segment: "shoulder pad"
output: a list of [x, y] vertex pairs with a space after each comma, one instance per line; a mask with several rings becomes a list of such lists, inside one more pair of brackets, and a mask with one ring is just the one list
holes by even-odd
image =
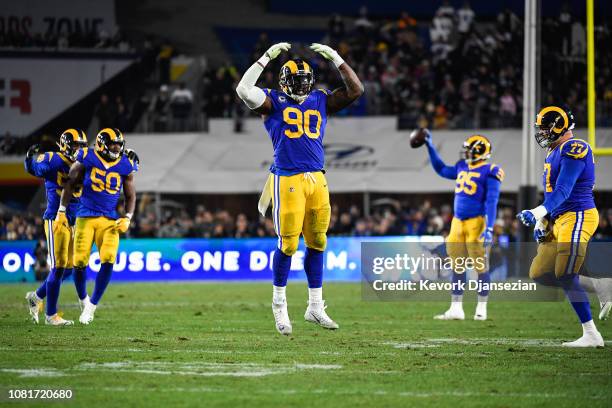
[[584, 158], [588, 154], [590, 147], [588, 143], [580, 139], [570, 139], [562, 144], [560, 148], [562, 157], [567, 157], [578, 160]]
[[492, 163], [490, 166], [490, 170], [489, 175], [492, 177], [496, 178], [501, 182], [504, 180], [505, 174], [503, 169], [497, 165]]

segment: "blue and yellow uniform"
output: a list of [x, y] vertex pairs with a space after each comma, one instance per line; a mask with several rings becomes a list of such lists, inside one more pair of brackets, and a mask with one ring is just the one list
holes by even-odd
[[530, 271], [530, 276], [534, 279], [554, 270], [557, 277], [578, 273], [582, 265], [586, 251], [587, 245], [598, 226], [599, 216], [594, 201], [593, 190], [595, 183], [595, 164], [592, 150], [588, 143], [582, 140], [571, 138], [549, 151], [545, 159], [543, 176], [544, 200], [543, 205], [549, 213], [549, 218], [552, 223], [552, 232], [545, 243], [538, 246], [538, 253], [533, 262]]
[[[485, 251], [483, 244], [484, 238], [483, 233], [488, 229], [492, 231], [496, 218], [497, 203], [499, 198], [501, 182], [504, 178], [504, 171], [497, 165], [486, 161], [490, 156], [490, 142], [481, 135], [474, 135], [467, 139], [463, 146], [469, 148], [475, 146], [482, 150], [478, 155], [479, 159], [471, 164], [466, 160], [460, 160], [453, 166], [446, 166], [437, 153], [433, 144], [429, 139], [427, 145], [432, 165], [437, 173], [442, 177], [455, 180], [454, 215], [447, 241], [447, 252], [453, 259], [469, 257], [473, 259], [484, 259]], [[485, 268], [476, 268], [477, 272], [482, 273]]]
[[331, 210], [327, 182], [323, 172], [324, 164], [324, 155], [323, 142], [327, 118], [326, 107], [328, 91], [318, 89], [311, 92], [301, 104], [297, 102], [281, 91], [266, 89], [265, 93], [271, 99], [272, 111], [265, 119], [264, 124], [273, 144], [274, 152], [274, 161], [270, 168], [271, 173], [266, 186], [272, 199], [274, 226], [279, 239], [278, 247], [285, 255], [292, 255], [297, 250], [300, 234], [303, 233], [307, 247], [320, 251], [326, 248], [326, 233], [329, 225]]
[[79, 151], [76, 160], [84, 166], [84, 174], [81, 201], [77, 212], [74, 251], [74, 263], [76, 268], [85, 268], [88, 262], [92, 245], [94, 241], [100, 254], [100, 263], [115, 263], [119, 242], [119, 232], [116, 227], [115, 221], [119, 218], [116, 208], [120, 197], [124, 178], [138, 170], [138, 163], [131, 160], [126, 155], [122, 154], [115, 160], [107, 161], [95, 150], [86, 148]]
[[[53, 229], [53, 225], [59, 205], [64, 183], [68, 178], [68, 173], [72, 162], [63, 152], [48, 152], [33, 158], [25, 158], [25, 168], [31, 174], [45, 180], [45, 186], [47, 201], [47, 206], [43, 217], [51, 268], [72, 268], [73, 264], [72, 248], [73, 244], [73, 229]], [[70, 226], [74, 227], [81, 192], [80, 188], [75, 190], [66, 211], [66, 215]]]

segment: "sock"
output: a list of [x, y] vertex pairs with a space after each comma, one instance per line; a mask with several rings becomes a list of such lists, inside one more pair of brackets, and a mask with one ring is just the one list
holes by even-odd
[[315, 303], [320, 304], [322, 301], [322, 287], [318, 287], [320, 288], [310, 288], [308, 289], [309, 293], [309, 304]]
[[484, 296], [478, 295], [478, 303], [487, 303], [488, 301], [488, 296]]
[[458, 295], [452, 294], [451, 297], [451, 302], [454, 303], [461, 304], [463, 299], [463, 295]]
[[60, 290], [64, 269], [62, 268], [52, 268], [46, 280], [47, 294], [48, 297], [46, 307], [46, 316], [54, 316], [57, 312], [57, 304], [59, 296]]
[[322, 288], [323, 272], [323, 256], [324, 252], [313, 249], [307, 247], [304, 260], [304, 267], [308, 282], [308, 288]]
[[559, 281], [562, 286], [567, 297], [579, 318], [582, 323], [586, 323], [592, 320], [590, 305], [588, 298], [588, 296], [585, 291], [580, 285], [578, 275], [573, 274], [560, 277]]
[[112, 273], [113, 263], [102, 263], [99, 271], [96, 277], [93, 294], [90, 300], [92, 304], [97, 305], [105, 291], [110, 281]]
[[75, 267], [73, 271], [74, 282], [77, 294], [80, 300], [84, 300], [87, 296], [86, 281], [87, 277], [85, 268], [79, 268]]
[[453, 286], [452, 295], [463, 295], [464, 291], [463, 287], [465, 286], [466, 280], [466, 273], [459, 274], [455, 272], [453, 272], [452, 277], [452, 282]]
[[286, 303], [286, 286], [277, 286], [273, 285], [273, 303], [278, 304], [282, 304]]
[[592, 319], [588, 321], [583, 323], [582, 322], [583, 334], [587, 334], [594, 333], [598, 331]]
[[39, 299], [42, 300], [46, 297], [47, 291], [46, 285], [47, 281], [46, 278], [36, 290], [35, 292]]
[[291, 256], [284, 254], [281, 250], [277, 248], [273, 256], [273, 262], [274, 286], [281, 287], [285, 287], [287, 283], [288, 276], [291, 265]]
[[[487, 301], [489, 291], [488, 287], [489, 285], [491, 281], [490, 275], [489, 272], [483, 272], [478, 275], [478, 281], [479, 289], [478, 294], [479, 302], [481, 297], [483, 297], [485, 302]], [[485, 284], [487, 287], [486, 289], [482, 289], [480, 285]]]

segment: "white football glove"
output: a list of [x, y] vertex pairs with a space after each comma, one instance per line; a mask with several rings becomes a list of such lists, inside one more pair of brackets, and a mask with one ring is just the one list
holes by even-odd
[[322, 55], [326, 59], [332, 61], [337, 68], [344, 63], [344, 61], [337, 51], [326, 45], [321, 44], [317, 43], [313, 43], [310, 47], [310, 49]]
[[291, 43], [282, 42], [272, 45], [259, 60], [264, 66], [270, 61], [276, 58], [283, 51], [288, 51], [291, 47]]
[[547, 231], [548, 224], [548, 220], [545, 218], [541, 218], [541, 219], [537, 221], [535, 225], [533, 234], [534, 236], [534, 240], [539, 243], [544, 243], [548, 235], [548, 229]]

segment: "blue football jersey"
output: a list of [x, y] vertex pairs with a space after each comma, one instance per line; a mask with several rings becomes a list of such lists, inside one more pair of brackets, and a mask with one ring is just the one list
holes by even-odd
[[498, 165], [490, 163], [483, 163], [471, 166], [465, 160], [461, 160], [456, 163], [455, 168], [457, 173], [454, 204], [454, 216], [462, 220], [479, 216], [484, 216], [486, 211], [485, 205], [487, 194], [487, 179], [491, 177], [498, 179], [501, 183], [504, 177], [504, 172]]
[[[65, 156], [61, 153], [55, 152], [48, 152], [40, 155], [35, 159], [33, 158], [25, 160], [25, 167], [28, 172], [33, 175], [44, 179], [46, 192], [47, 204], [43, 219], [47, 220], [51, 219], [55, 219], [59, 206], [64, 183], [68, 179], [68, 175], [72, 162]], [[73, 197], [66, 209], [66, 215], [70, 225], [74, 224], [75, 219], [81, 193], [80, 185], [73, 193]]]
[[101, 216], [116, 220], [118, 216], [116, 209], [121, 193], [124, 178], [138, 170], [138, 164], [129, 159], [126, 155], [122, 155], [117, 159], [110, 162], [101, 157], [97, 151], [86, 148], [79, 151], [77, 155], [77, 160], [85, 166], [85, 172], [83, 182], [83, 189], [79, 207], [77, 214], [78, 217], [96, 217]]
[[554, 219], [564, 213], [569, 212], [582, 211], [595, 208], [593, 190], [595, 183], [595, 167], [593, 153], [588, 143], [582, 140], [572, 138], [549, 152], [545, 160], [543, 178], [544, 195], [545, 200], [551, 195], [555, 188], [561, 167], [561, 161], [566, 158], [572, 160], [579, 160], [584, 161], [585, 166], [575, 183], [573, 188], [568, 198], [558, 207], [552, 210], [551, 217]]
[[264, 125], [270, 136], [274, 150], [274, 160], [270, 170], [273, 174], [286, 176], [313, 171], [321, 171], [324, 167], [324, 155], [323, 142], [327, 120], [326, 107], [328, 91], [318, 89], [312, 91], [302, 103], [298, 103], [281, 91], [265, 89], [266, 95], [272, 100], [272, 112], [265, 118]]

